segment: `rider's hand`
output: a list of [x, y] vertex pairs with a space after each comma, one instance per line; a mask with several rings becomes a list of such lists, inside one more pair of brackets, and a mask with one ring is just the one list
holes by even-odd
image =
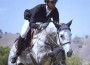
[[42, 30], [43, 30], [47, 27], [48, 23], [44, 23], [42, 24], [36, 24], [37, 29]]
[[42, 30], [41, 25], [39, 24], [37, 24], [35, 25], [36, 29], [41, 30]]
[[43, 30], [43, 28], [44, 30], [43, 25], [40, 24], [38, 27], [39, 30]]
[[41, 29], [41, 30], [46, 29], [46, 28], [48, 25], [48, 23], [44, 23], [40, 25]]
[[45, 29], [44, 28], [43, 24], [41, 24], [40, 27], [41, 30]]

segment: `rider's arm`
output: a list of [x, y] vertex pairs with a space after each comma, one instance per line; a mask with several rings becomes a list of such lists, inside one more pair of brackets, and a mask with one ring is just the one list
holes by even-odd
[[58, 8], [55, 8], [53, 14], [53, 21], [56, 21], [54, 22], [59, 23], [59, 13], [57, 9]]
[[39, 5], [37, 6], [34, 8], [32, 9], [34, 10], [30, 13], [32, 13], [31, 17], [29, 21], [30, 21], [29, 26], [35, 29], [36, 29], [40, 26], [36, 24], [39, 12], [40, 12], [40, 6]]

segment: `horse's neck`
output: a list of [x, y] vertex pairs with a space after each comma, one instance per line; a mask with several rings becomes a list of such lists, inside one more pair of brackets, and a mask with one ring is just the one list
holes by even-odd
[[34, 39], [38, 39], [42, 41], [45, 41], [46, 37], [46, 33], [45, 30], [41, 31], [37, 30], [34, 35], [33, 37]]
[[53, 22], [50, 22], [48, 26], [45, 31], [46, 31], [46, 37], [47, 41], [48, 39], [53, 41], [53, 39], [56, 43], [56, 38], [57, 34], [56, 36], [57, 32], [57, 29], [54, 24]]
[[57, 43], [57, 42], [56, 38], [57, 40], [56, 36], [57, 38], [57, 33], [55, 32], [51, 33], [48, 33], [46, 36], [46, 42], [52, 44], [53, 45]]
[[50, 22], [48, 26], [46, 27], [47, 28], [41, 31], [37, 30], [34, 35], [34, 38], [37, 39], [44, 41], [42, 42], [46, 41], [47, 38], [49, 34], [51, 35], [52, 33], [52, 36], [53, 36], [52, 32], [53, 33], [57, 33], [57, 30], [54, 24], [52, 23], [54, 22]]

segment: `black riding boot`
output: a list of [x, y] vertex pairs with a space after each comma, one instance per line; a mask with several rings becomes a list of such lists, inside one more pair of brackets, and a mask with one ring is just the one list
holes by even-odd
[[24, 40], [25, 39], [20, 36], [16, 42], [17, 42], [16, 45], [17, 50], [16, 51], [16, 55], [11, 58], [11, 63], [15, 63], [18, 57], [21, 53], [23, 49], [24, 43], [23, 45]]

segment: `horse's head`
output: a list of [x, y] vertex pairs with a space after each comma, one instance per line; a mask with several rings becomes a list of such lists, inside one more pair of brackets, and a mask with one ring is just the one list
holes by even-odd
[[72, 36], [70, 26], [72, 22], [72, 20], [66, 24], [64, 23], [59, 24], [61, 25], [56, 25], [58, 28], [58, 40], [57, 38], [58, 44], [60, 44], [64, 50], [66, 55], [69, 57], [71, 56], [73, 51], [72, 52], [71, 43], [71, 34]]

